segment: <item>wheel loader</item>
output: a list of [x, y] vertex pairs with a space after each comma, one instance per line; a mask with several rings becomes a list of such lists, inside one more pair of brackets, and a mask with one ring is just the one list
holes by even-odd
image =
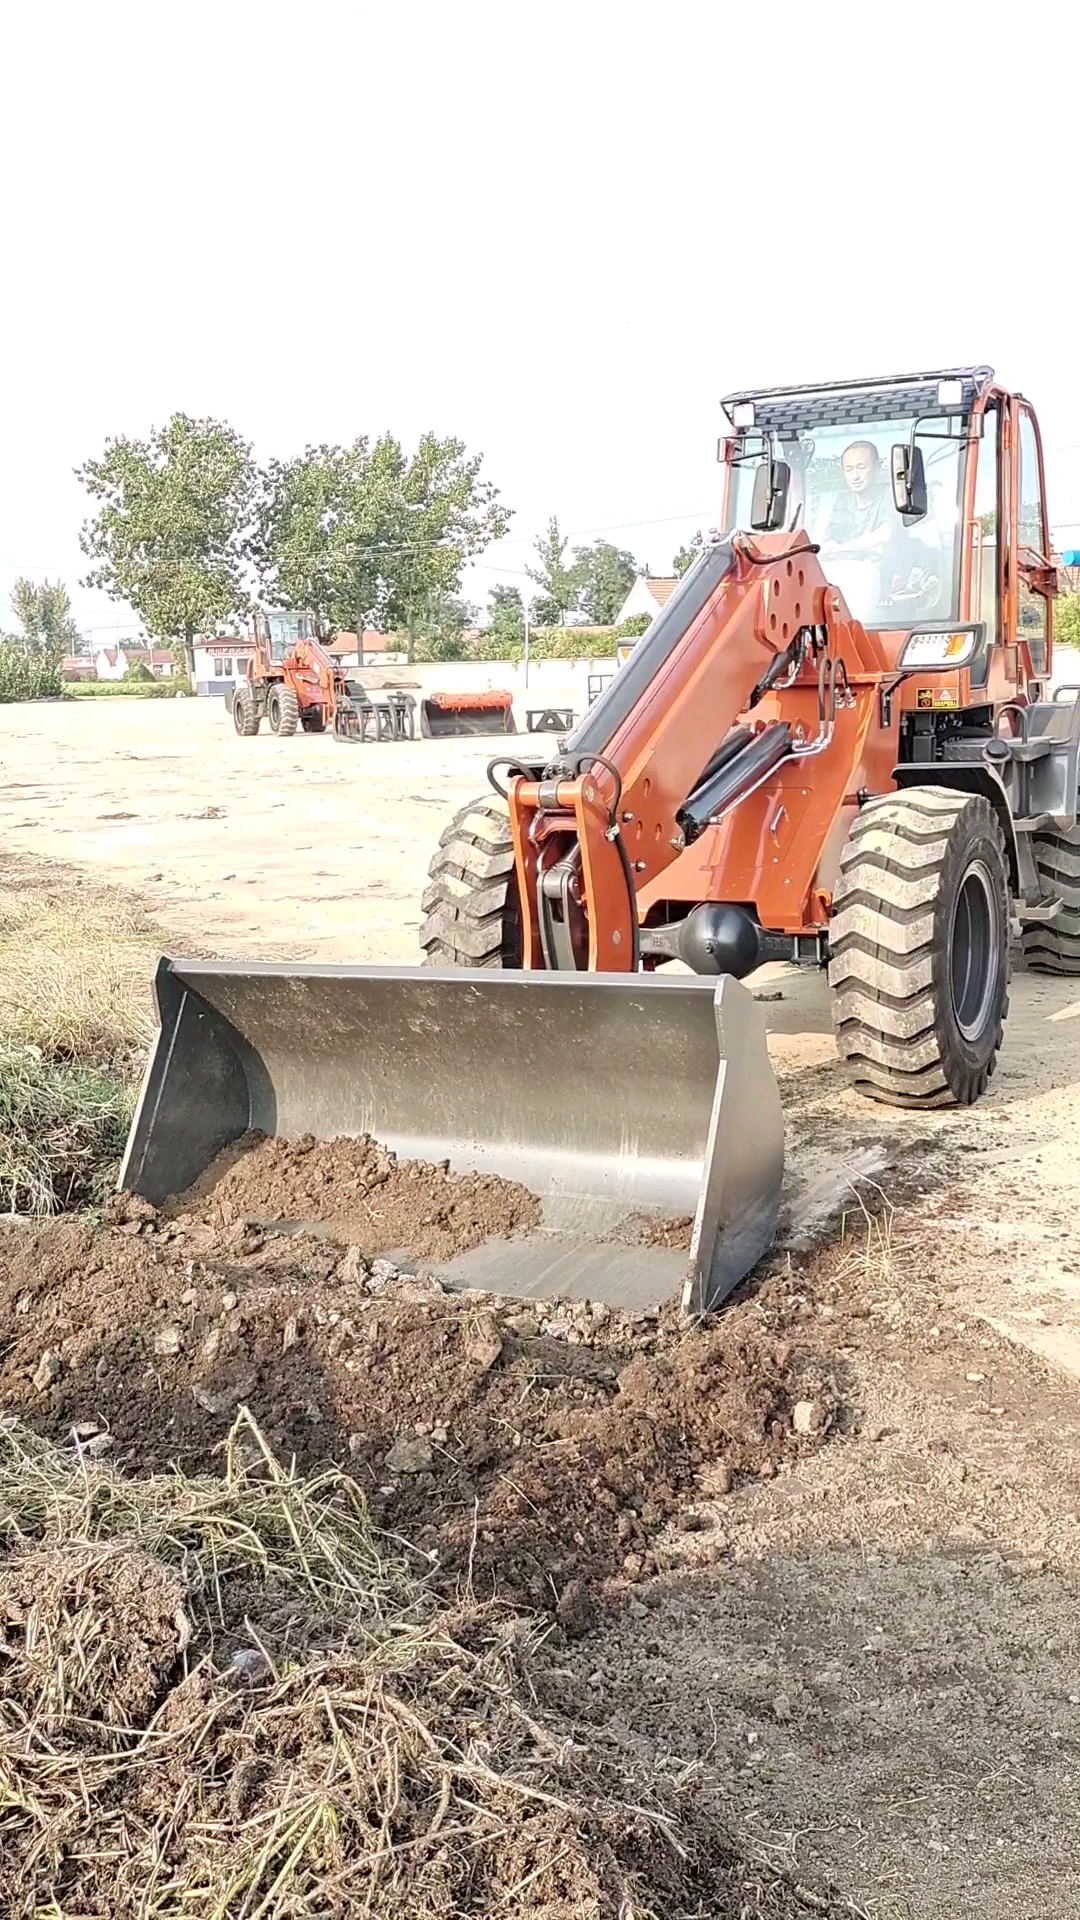
[[274, 733], [286, 738], [302, 727], [305, 732], [323, 732], [329, 725], [336, 739], [348, 741], [403, 739], [415, 736], [415, 699], [403, 691], [387, 691], [374, 700], [317, 638], [303, 636], [291, 641], [260, 641], [248, 679], [240, 681], [231, 694], [230, 707], [236, 733], [245, 738], [257, 735], [264, 717]]
[[[550, 758], [493, 761], [490, 794], [463, 809], [441, 835], [423, 902], [420, 969], [234, 967], [163, 962], [158, 980], [162, 1027], [121, 1178], [153, 1200], [183, 1185], [246, 1128], [323, 1137], [369, 1130], [399, 1151], [525, 1180], [544, 1205], [537, 1232], [457, 1257], [446, 1279], [527, 1294], [565, 1293], [645, 1309], [681, 1287], [688, 1310], [712, 1309], [751, 1268], [774, 1235], [783, 1172], [783, 1122], [759, 1009], [741, 980], [772, 959], [826, 971], [840, 1055], [869, 1098], [919, 1110], [973, 1103], [987, 1087], [1001, 1045], [1012, 946], [1045, 971], [1080, 972], [1079, 698], [1073, 689], [1048, 699], [1054, 589], [1038, 424], [1027, 400], [1003, 389], [987, 366], [733, 393], [725, 401], [723, 524], [593, 706]], [[687, 1244], [656, 1225], [684, 1218]]]

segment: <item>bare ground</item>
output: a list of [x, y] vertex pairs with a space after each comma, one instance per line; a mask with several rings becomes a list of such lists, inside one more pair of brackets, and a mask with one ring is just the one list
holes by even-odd
[[[780, 1287], [795, 1364], [834, 1384], [837, 1408], [827, 1436], [776, 1460], [772, 1478], [740, 1474], [722, 1495], [696, 1472], [642, 1530], [641, 1567], [606, 1588], [600, 1626], [553, 1652], [550, 1686], [576, 1716], [668, 1764], [700, 1763], [748, 1832], [779, 1857], [818, 1865], [883, 1917], [1063, 1920], [1080, 1910], [1075, 1794], [1080, 1761], [1080, 1451], [1080, 1244], [1074, 1201], [1080, 1134], [1080, 991], [1018, 973], [1006, 1046], [991, 1096], [971, 1113], [917, 1117], [867, 1105], [847, 1088], [834, 1057], [822, 982], [809, 976], [773, 976], [766, 1011], [789, 1119], [789, 1176], [783, 1246], [739, 1311], [771, 1339], [770, 1302]], [[223, 714], [188, 702], [106, 711], [41, 709], [17, 731], [0, 708], [0, 830], [8, 846], [61, 857], [140, 891], [180, 946], [271, 956], [411, 958], [417, 884], [446, 813], [476, 788], [486, 743], [417, 744], [409, 759], [332, 763], [330, 741], [265, 742], [239, 772]], [[110, 1337], [128, 1336], [123, 1303], [115, 1302]], [[171, 1306], [165, 1289], [151, 1299], [155, 1317]], [[588, 1541], [593, 1517], [583, 1500], [580, 1530]], [[282, 1348], [289, 1315], [272, 1322]]]

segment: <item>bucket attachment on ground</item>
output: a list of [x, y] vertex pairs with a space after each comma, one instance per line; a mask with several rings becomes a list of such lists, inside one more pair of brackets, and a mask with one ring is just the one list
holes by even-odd
[[[206, 963], [165, 960], [156, 976], [161, 1025], [127, 1146], [119, 1185], [158, 1204], [191, 1186], [223, 1149], [251, 1131], [290, 1138], [371, 1135], [399, 1155], [520, 1181], [542, 1202], [541, 1228], [509, 1239], [493, 1239], [435, 1268], [448, 1283], [522, 1296], [599, 1300], [633, 1313], [679, 1294], [689, 1312], [710, 1311], [749, 1272], [775, 1235], [783, 1162], [783, 1122], [761, 1012], [735, 979], [319, 965]], [[656, 1232], [657, 1221], [690, 1221], [689, 1248], [648, 1242], [681, 1237]]]
[[513, 695], [508, 691], [494, 690], [460, 690], [451, 692], [436, 692], [425, 696], [421, 701], [420, 728], [422, 738], [469, 734], [513, 733], [515, 729], [512, 706]]

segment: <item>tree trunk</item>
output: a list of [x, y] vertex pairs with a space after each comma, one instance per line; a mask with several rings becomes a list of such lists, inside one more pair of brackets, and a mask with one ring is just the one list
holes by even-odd
[[196, 691], [196, 672], [194, 654], [194, 630], [190, 627], [185, 630], [184, 637], [184, 648], [186, 667], [192, 694]]
[[364, 654], [364, 616], [358, 609], [354, 615], [357, 646], [358, 667], [363, 667], [365, 663]]

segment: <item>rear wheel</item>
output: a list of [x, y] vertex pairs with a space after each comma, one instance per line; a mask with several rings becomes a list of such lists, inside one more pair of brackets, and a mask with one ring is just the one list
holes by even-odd
[[1024, 931], [1023, 950], [1029, 967], [1038, 971], [1060, 975], [1080, 975], [1080, 827], [1067, 833], [1041, 835], [1034, 838], [1033, 853], [1043, 888], [1061, 899], [1062, 904], [1054, 920], [1029, 925]]
[[1008, 878], [1003, 836], [991, 803], [982, 796], [927, 786], [881, 797], [864, 807], [851, 828], [833, 901], [829, 973], [838, 1046], [861, 1092], [877, 1100], [902, 1107], [931, 1108], [975, 1102], [985, 1089], [995, 1065], [1008, 1004]]
[[242, 737], [251, 737], [258, 733], [261, 719], [254, 692], [249, 682], [245, 680], [238, 683], [233, 697], [232, 714], [235, 732]]
[[420, 941], [426, 965], [515, 969], [521, 967], [521, 930], [513, 846], [507, 809], [494, 799], [481, 798], [462, 809], [445, 829], [429, 868], [429, 882], [423, 896]]
[[290, 686], [278, 685], [271, 690], [268, 701], [268, 716], [271, 730], [284, 738], [296, 732], [299, 722], [299, 706], [296, 694]]
[[300, 716], [301, 723], [304, 731], [313, 733], [325, 731], [325, 718], [323, 708], [315, 706], [305, 710]]

